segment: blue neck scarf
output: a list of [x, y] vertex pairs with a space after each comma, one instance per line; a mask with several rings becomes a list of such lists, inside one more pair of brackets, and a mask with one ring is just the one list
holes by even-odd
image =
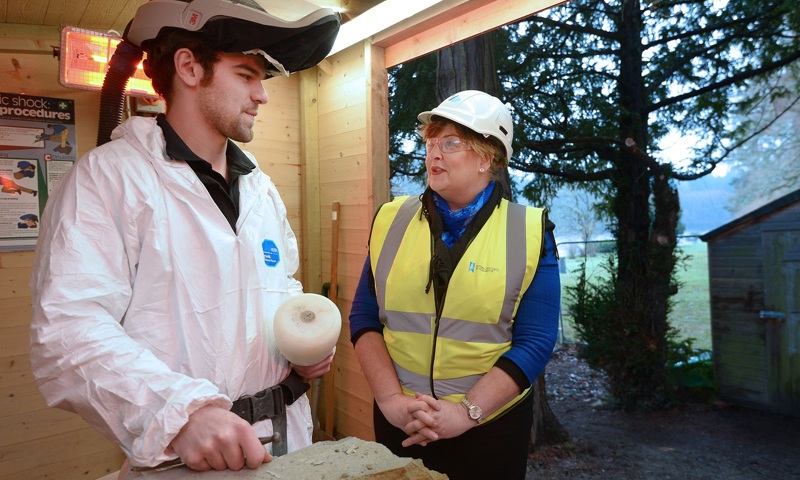
[[433, 197], [436, 208], [442, 220], [443, 226], [443, 230], [442, 239], [448, 247], [452, 247], [462, 235], [474, 217], [490, 197], [494, 189], [495, 181], [491, 181], [487, 187], [473, 199], [471, 203], [459, 210], [451, 211], [446, 201], [439, 196], [436, 192], [433, 192]]

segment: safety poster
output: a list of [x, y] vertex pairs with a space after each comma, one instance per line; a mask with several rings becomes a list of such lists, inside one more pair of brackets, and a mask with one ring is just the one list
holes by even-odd
[[6, 93], [0, 93], [0, 250], [29, 249], [35, 245], [38, 237], [38, 223], [49, 194], [56, 186], [61, 178], [77, 159], [75, 123], [75, 106], [73, 100]]

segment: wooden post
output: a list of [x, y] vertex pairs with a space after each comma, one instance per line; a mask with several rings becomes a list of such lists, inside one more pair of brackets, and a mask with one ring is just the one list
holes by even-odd
[[[337, 304], [338, 288], [338, 255], [340, 203], [335, 201], [332, 206], [332, 212], [331, 217], [332, 225], [331, 268], [330, 287], [328, 293], [329, 299]], [[334, 381], [335, 373], [335, 356], [330, 370], [323, 378], [326, 411], [325, 420], [325, 432], [328, 437], [333, 438], [335, 405], [334, 401], [335, 391], [335, 385]]]

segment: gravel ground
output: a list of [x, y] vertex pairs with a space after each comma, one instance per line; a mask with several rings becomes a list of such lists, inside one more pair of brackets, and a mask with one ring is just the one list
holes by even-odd
[[604, 376], [590, 368], [578, 358], [575, 346], [566, 346], [554, 354], [546, 370], [546, 381], [550, 406], [572, 438], [565, 444], [540, 448], [532, 454], [526, 479], [560, 480], [565, 479], [717, 479], [748, 480], [775, 479], [800, 479], [800, 416], [783, 416], [717, 402], [713, 405], [691, 404], [661, 412], [647, 413], [625, 413], [608, 408], [605, 401], [607, 395]]

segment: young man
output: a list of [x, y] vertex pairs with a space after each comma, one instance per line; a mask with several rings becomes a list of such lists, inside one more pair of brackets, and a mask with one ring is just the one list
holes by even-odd
[[[255, 468], [272, 457], [257, 438], [278, 431], [279, 421], [285, 422], [289, 452], [311, 444], [312, 427], [309, 404], [300, 377], [312, 378], [328, 372], [334, 353], [313, 367], [292, 366], [277, 350], [272, 332], [273, 314], [282, 302], [303, 290], [293, 277], [299, 262], [296, 241], [277, 190], [252, 157], [232, 142], [250, 142], [259, 107], [269, 101], [262, 82], [275, 59], [262, 49], [252, 55], [224, 48], [207, 33], [167, 28], [141, 46], [148, 53], [146, 70], [166, 102], [166, 114], [153, 119], [135, 116], [113, 131], [112, 141], [92, 150], [72, 167], [50, 199], [44, 213], [31, 283], [33, 299], [31, 362], [38, 386], [49, 404], [78, 413], [103, 434], [117, 442], [135, 466], [153, 466], [177, 457], [196, 470]], [[267, 416], [257, 413], [267, 407], [276, 411]], [[267, 246], [278, 251], [265, 260]], [[314, 59], [323, 59], [330, 47]]]

